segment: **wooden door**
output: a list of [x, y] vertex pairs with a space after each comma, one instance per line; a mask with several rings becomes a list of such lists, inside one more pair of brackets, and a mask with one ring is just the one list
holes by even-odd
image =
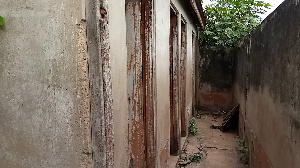
[[178, 27], [177, 12], [174, 7], [171, 7], [170, 12], [170, 66], [170, 154], [173, 155], [177, 155], [179, 154], [180, 146], [179, 117], [179, 112], [178, 114], [179, 108], [179, 77], [178, 79], [179, 71], [178, 40]]

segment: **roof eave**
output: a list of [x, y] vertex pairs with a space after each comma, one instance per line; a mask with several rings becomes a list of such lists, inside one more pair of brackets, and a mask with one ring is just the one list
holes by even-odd
[[196, 22], [196, 24], [197, 22], [203, 31], [205, 27], [205, 18], [203, 8], [200, 0], [188, 0], [190, 1], [189, 3], [192, 7], [194, 11], [192, 15], [193, 15], [193, 17]]

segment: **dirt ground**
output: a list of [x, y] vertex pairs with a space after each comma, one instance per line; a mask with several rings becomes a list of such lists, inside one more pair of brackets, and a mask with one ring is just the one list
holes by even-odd
[[[223, 117], [217, 117], [209, 115], [201, 116], [201, 119], [196, 119], [198, 130], [197, 134], [195, 136], [191, 136], [187, 138], [187, 142], [181, 155], [179, 163], [179, 167], [192, 168], [200, 167], [207, 168], [248, 168], [248, 166], [242, 163], [241, 159], [241, 154], [238, 150], [239, 146], [239, 142], [236, 140], [239, 140], [237, 133], [226, 133], [222, 132], [218, 129], [211, 129], [210, 127], [213, 125], [221, 125]], [[203, 153], [203, 157], [199, 163], [194, 162], [190, 162], [188, 158], [192, 155], [199, 152]]]

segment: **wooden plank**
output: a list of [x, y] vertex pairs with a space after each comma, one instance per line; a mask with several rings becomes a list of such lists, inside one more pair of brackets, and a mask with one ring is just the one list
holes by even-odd
[[238, 128], [239, 109], [239, 105], [236, 106], [230, 110], [224, 118], [222, 124], [219, 126], [212, 125], [211, 128], [214, 129], [219, 129], [224, 132], [229, 131], [234, 127], [237, 127]]

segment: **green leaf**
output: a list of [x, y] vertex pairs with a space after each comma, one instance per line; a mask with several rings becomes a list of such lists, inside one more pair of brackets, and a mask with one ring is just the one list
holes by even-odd
[[0, 18], [0, 25], [4, 25], [5, 21], [4, 23], [4, 19], [1, 15]]
[[207, 19], [206, 30], [201, 35], [200, 40], [201, 44], [207, 46], [211, 45], [228, 46], [236, 46], [238, 42], [246, 35], [250, 33], [262, 20], [258, 15], [265, 13], [270, 6], [270, 4], [266, 3], [262, 0], [211, 0], [212, 4], [205, 6], [205, 12]]

